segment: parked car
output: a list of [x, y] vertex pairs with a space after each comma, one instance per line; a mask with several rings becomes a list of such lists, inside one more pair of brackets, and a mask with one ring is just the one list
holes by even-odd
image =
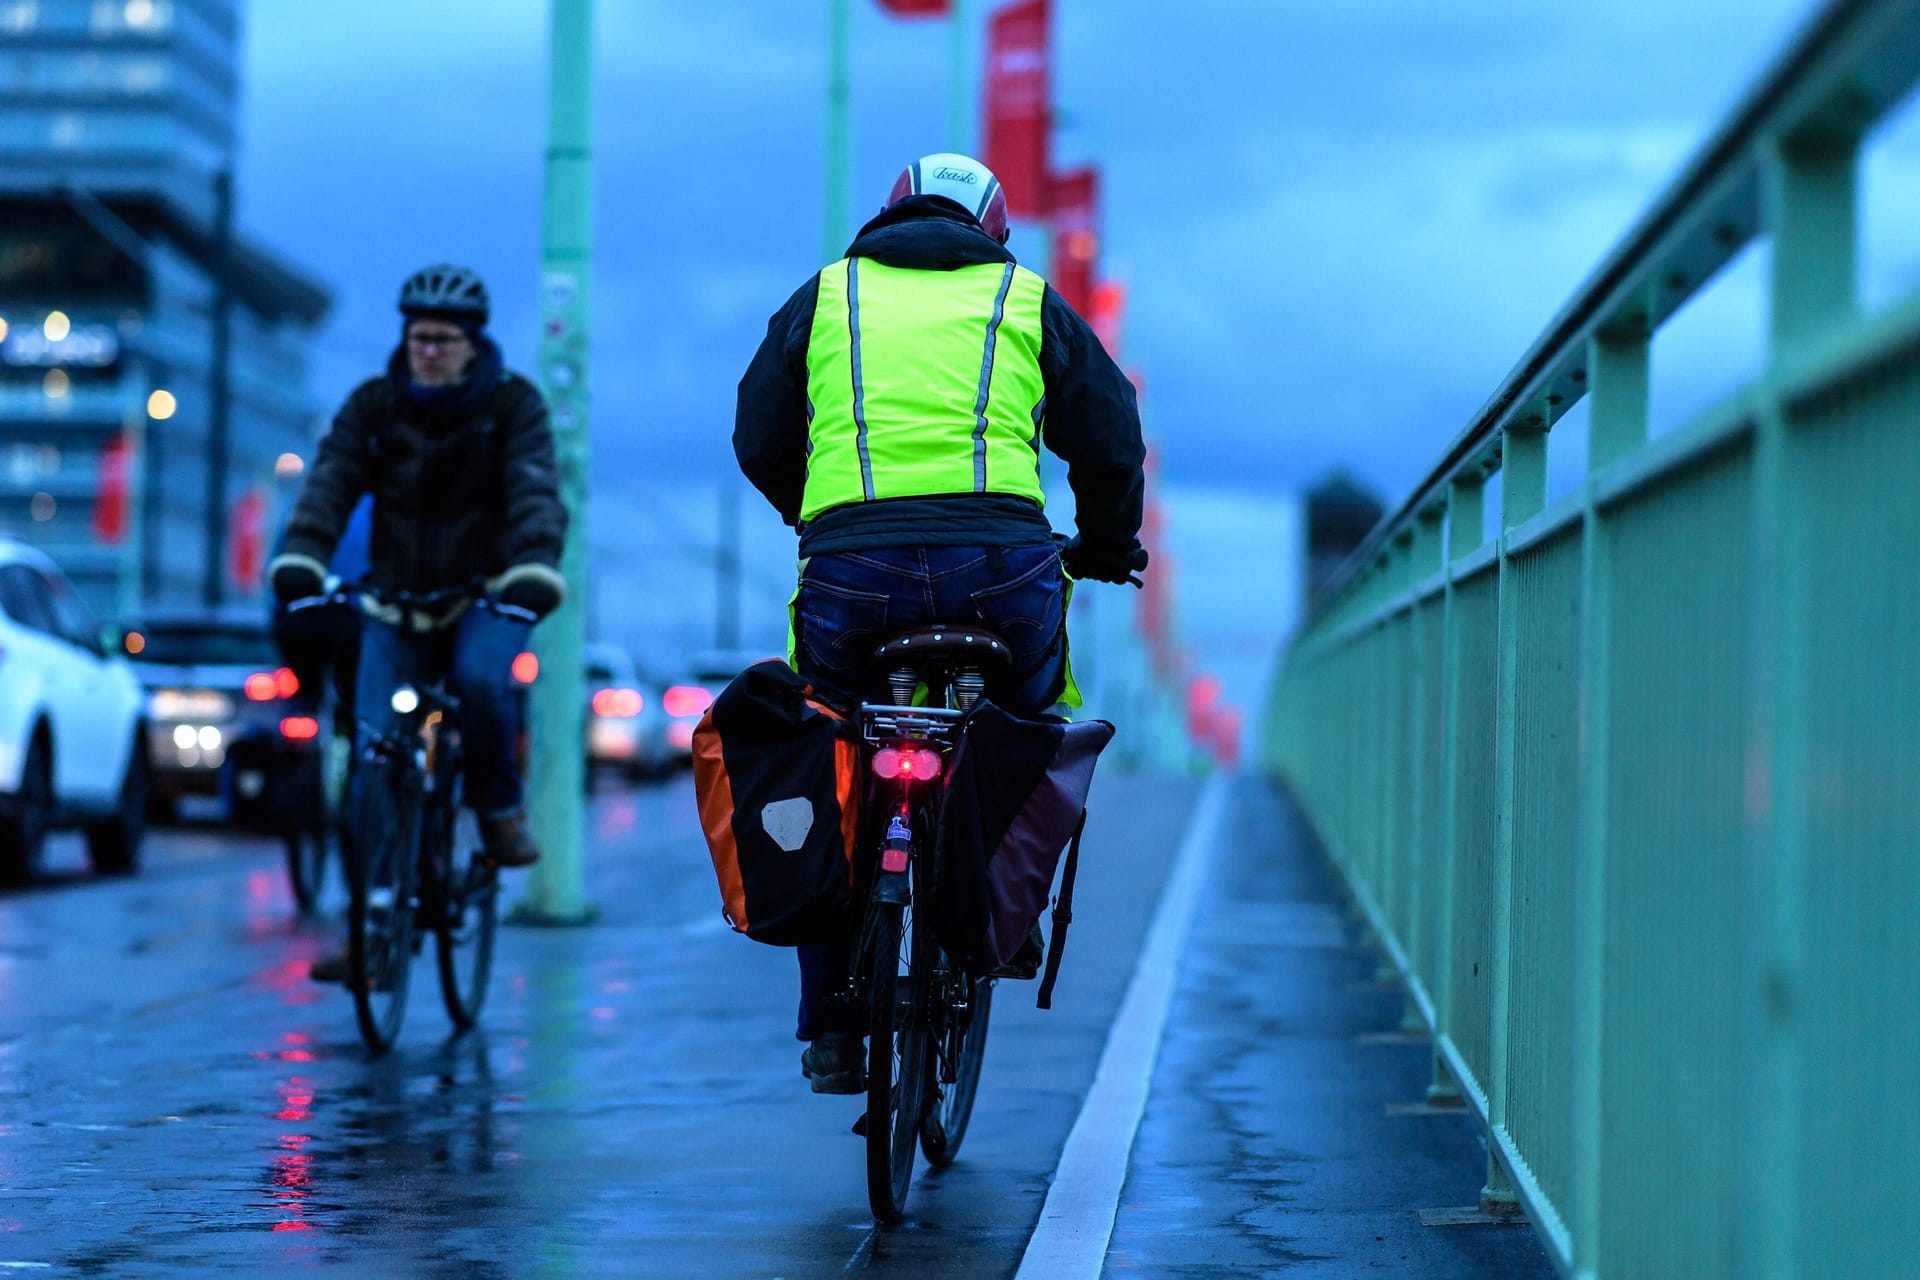
[[662, 693], [662, 706], [668, 719], [666, 734], [668, 743], [677, 762], [691, 761], [693, 731], [720, 692], [746, 667], [775, 655], [759, 650], [718, 649], [696, 654], [687, 665], [681, 678], [670, 684]]
[[586, 648], [585, 686], [588, 699], [585, 734], [586, 763], [590, 779], [595, 766], [618, 770], [635, 779], [663, 772], [673, 763], [673, 753], [667, 742], [667, 722], [658, 689], [642, 679], [630, 654], [614, 645], [592, 644]]
[[144, 740], [144, 695], [131, 669], [110, 647], [106, 635], [69, 582], [47, 556], [21, 543], [0, 537], [0, 841], [0, 878], [17, 884], [36, 869], [46, 833], [56, 827], [79, 826], [85, 833], [91, 863], [96, 872], [119, 873], [134, 870], [143, 833], [149, 772]]
[[148, 751], [153, 769], [149, 813], [157, 822], [177, 819], [179, 800], [192, 795], [219, 799], [231, 824], [280, 836], [286, 841], [293, 892], [302, 909], [312, 908], [329, 855], [322, 785], [326, 740], [315, 697], [302, 697], [298, 676], [282, 662], [265, 617], [255, 610], [199, 611], [153, 614], [126, 628], [121, 641], [147, 691]]

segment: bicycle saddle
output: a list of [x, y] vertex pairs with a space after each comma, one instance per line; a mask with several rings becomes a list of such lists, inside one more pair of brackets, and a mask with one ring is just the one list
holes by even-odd
[[877, 668], [888, 669], [968, 666], [980, 670], [983, 675], [1000, 673], [1011, 669], [1012, 653], [1007, 642], [997, 634], [977, 626], [927, 626], [899, 633], [884, 642], [874, 651], [873, 662]]

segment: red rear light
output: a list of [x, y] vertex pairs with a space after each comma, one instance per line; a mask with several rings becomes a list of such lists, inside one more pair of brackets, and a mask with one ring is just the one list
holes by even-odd
[[281, 734], [290, 741], [308, 741], [317, 738], [319, 731], [318, 721], [311, 717], [301, 716], [282, 718], [279, 726]]
[[299, 692], [300, 686], [299, 680], [293, 670], [286, 667], [282, 667], [274, 672], [273, 678], [277, 695], [281, 698], [291, 698]]
[[662, 707], [669, 716], [680, 717], [704, 714], [714, 701], [714, 695], [707, 689], [697, 686], [683, 686], [670, 687], [662, 696]]
[[539, 672], [539, 660], [532, 651], [523, 651], [514, 658], [511, 668], [513, 677], [518, 683], [530, 685], [537, 679]]
[[270, 701], [280, 696], [278, 682], [274, 673], [258, 672], [248, 675], [243, 686], [244, 693], [248, 700], [259, 702]]
[[876, 752], [872, 761], [872, 769], [877, 776], [888, 779], [919, 780], [930, 780], [940, 777], [944, 763], [938, 753], [924, 748], [897, 748], [887, 747]]
[[636, 689], [606, 688], [594, 693], [591, 704], [594, 715], [610, 718], [629, 718], [639, 715], [643, 706], [643, 697]]

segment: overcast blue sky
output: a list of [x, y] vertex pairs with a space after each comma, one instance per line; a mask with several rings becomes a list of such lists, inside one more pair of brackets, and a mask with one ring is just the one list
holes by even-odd
[[[1232, 527], [1217, 514], [1288, 493], [1329, 466], [1347, 463], [1396, 496], [1417, 479], [1573, 289], [1812, 11], [1809, 0], [1614, 0], [1603, 6], [1515, 0], [1056, 0], [1062, 161], [1098, 160], [1107, 172], [1106, 265], [1131, 288], [1126, 359], [1146, 373], [1148, 414], [1174, 491], [1194, 507], [1229, 492], [1195, 527]], [[602, 0], [596, 77], [597, 223], [593, 363], [597, 493], [682, 478], [708, 486], [725, 473], [735, 383], [772, 310], [820, 263], [826, 0]], [[499, 301], [495, 331], [523, 368], [532, 354], [545, 96], [545, 4], [335, 0], [325, 5], [253, 4], [248, 16], [241, 206], [248, 230], [330, 282], [339, 302], [317, 367], [316, 390], [330, 403], [379, 362], [397, 332], [391, 299], [404, 273], [435, 258], [469, 261], [485, 272]], [[941, 24], [897, 22], [854, 0], [855, 209], [870, 212], [905, 159], [944, 147], [948, 54]], [[1760, 331], [1757, 258], [1656, 356], [1657, 396], [1677, 414], [1727, 387]], [[1909, 212], [1920, 195], [1920, 131], [1906, 124], [1868, 173], [1868, 292], [1884, 294], [1920, 281], [1920, 240]], [[1228, 598], [1232, 578], [1192, 593]]]

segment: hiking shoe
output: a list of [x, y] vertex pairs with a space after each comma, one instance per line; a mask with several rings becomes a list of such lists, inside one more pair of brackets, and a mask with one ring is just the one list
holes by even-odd
[[312, 964], [309, 971], [309, 978], [316, 982], [331, 985], [345, 984], [348, 978], [349, 958], [347, 950], [343, 947], [334, 950]]
[[823, 1033], [803, 1052], [801, 1060], [803, 1075], [810, 1080], [813, 1092], [828, 1094], [858, 1094], [865, 1090], [863, 1037], [857, 1033], [828, 1033]]
[[1038, 975], [1044, 959], [1044, 938], [1037, 922], [1032, 927], [1028, 936], [1006, 963], [990, 971], [989, 977], [1019, 980], [1032, 980]]
[[501, 867], [524, 867], [539, 861], [540, 853], [530, 834], [524, 811], [514, 811], [503, 815], [481, 815], [478, 820], [485, 856], [495, 865]]

